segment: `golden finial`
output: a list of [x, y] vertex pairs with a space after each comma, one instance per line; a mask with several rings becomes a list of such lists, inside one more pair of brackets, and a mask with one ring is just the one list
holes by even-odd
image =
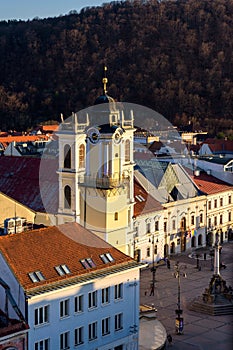
[[107, 86], [108, 80], [106, 76], [107, 66], [104, 65], [104, 76], [102, 80], [103, 86], [103, 90], [105, 95], [107, 92]]

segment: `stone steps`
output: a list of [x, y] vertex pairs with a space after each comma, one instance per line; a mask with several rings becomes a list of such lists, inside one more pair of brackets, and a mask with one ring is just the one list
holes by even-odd
[[189, 307], [190, 310], [193, 311], [207, 314], [216, 316], [219, 315], [232, 315], [233, 313], [233, 304], [224, 300], [224, 298], [220, 296], [217, 301], [217, 304], [210, 304], [204, 303], [201, 299], [197, 299], [192, 302]]

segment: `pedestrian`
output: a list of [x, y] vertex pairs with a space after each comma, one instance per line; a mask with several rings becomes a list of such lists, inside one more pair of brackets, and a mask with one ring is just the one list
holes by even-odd
[[172, 338], [171, 334], [168, 334], [167, 336], [167, 340], [169, 345], [172, 345]]
[[154, 285], [152, 283], [151, 286], [150, 296], [154, 296]]
[[167, 268], [170, 269], [170, 260], [168, 258], [166, 262], [167, 262]]

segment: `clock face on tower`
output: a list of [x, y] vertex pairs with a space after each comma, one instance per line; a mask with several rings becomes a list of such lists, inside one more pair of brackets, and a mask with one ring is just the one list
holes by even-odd
[[117, 145], [118, 144], [121, 142], [122, 138], [122, 136], [121, 138], [123, 131], [122, 133], [122, 129], [119, 128], [115, 131], [114, 136], [114, 141]]
[[117, 131], [114, 136], [114, 140], [116, 144], [117, 142], [117, 144], [121, 142], [121, 136]]
[[90, 128], [88, 131], [88, 137], [93, 144], [95, 144], [99, 141], [100, 135], [99, 131], [98, 129], [93, 127], [94, 128]]

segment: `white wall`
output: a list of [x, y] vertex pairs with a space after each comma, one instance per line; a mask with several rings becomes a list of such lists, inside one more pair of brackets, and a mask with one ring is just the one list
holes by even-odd
[[[138, 331], [139, 293], [139, 275], [138, 268], [133, 270], [104, 277], [88, 283], [80, 285], [71, 286], [67, 288], [44, 294], [30, 298], [28, 302], [29, 312], [29, 323], [30, 327], [29, 336], [29, 349], [34, 349], [34, 343], [39, 340], [43, 339], [50, 338], [50, 349], [59, 349], [59, 334], [70, 330], [70, 349], [74, 349], [74, 329], [84, 325], [84, 336], [85, 340], [84, 344], [80, 346], [80, 349], [96, 349], [94, 348], [108, 349], [124, 342], [129, 342], [129, 335], [131, 339], [130, 327], [136, 323]], [[40, 326], [34, 326], [34, 309], [42, 305], [49, 305], [50, 311], [50, 323]], [[70, 316], [60, 319], [59, 314], [59, 301], [67, 298], [70, 300]], [[78, 294], [84, 294], [84, 312], [80, 314], [74, 314], [74, 297]], [[88, 342], [88, 324], [95, 321], [98, 322], [98, 337], [95, 341]], [[88, 291], [98, 290], [98, 307], [88, 311]], [[101, 319], [111, 316], [111, 335], [101, 336]], [[123, 319], [124, 327], [122, 331], [114, 332], [114, 315], [123, 312]], [[106, 305], [101, 305], [101, 289], [111, 285], [110, 296], [110, 304]], [[123, 299], [119, 301], [114, 301], [114, 284], [124, 283]]]

